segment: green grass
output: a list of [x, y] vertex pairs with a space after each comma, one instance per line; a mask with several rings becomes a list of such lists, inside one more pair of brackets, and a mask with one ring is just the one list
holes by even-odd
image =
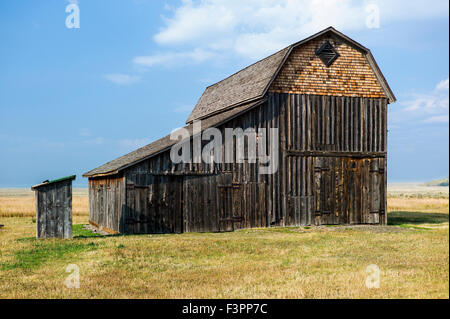
[[388, 225], [392, 225], [397, 226], [410, 224], [414, 225], [421, 224], [434, 224], [449, 223], [449, 214], [441, 213], [425, 213], [421, 212], [399, 211], [394, 212], [390, 212], [388, 216]]
[[[86, 243], [84, 242], [64, 240], [60, 241], [56, 240], [38, 239], [34, 237], [23, 237], [16, 240], [20, 243], [33, 242], [32, 248], [16, 250], [14, 260], [9, 262], [0, 262], [0, 270], [8, 270], [20, 268], [23, 269], [37, 269], [44, 263], [48, 261], [55, 261], [80, 252], [94, 250], [98, 248], [96, 243], [92, 242]], [[101, 237], [106, 237], [100, 234], [91, 232], [90, 230], [85, 229], [83, 224], [75, 224], [73, 227], [73, 239], [79, 239]]]
[[32, 246], [32, 248], [26, 249], [21, 249], [16, 251], [14, 260], [9, 262], [4, 262], [0, 263], [0, 270], [10, 270], [19, 268], [24, 269], [36, 269], [48, 261], [52, 261], [59, 260], [69, 255], [72, 255], [84, 251], [97, 249], [97, 244], [93, 242], [86, 243], [72, 242], [61, 242], [35, 239], [36, 241]]
[[74, 224], [72, 228], [74, 238], [84, 238], [99, 237], [103, 237], [105, 236], [98, 233], [95, 233], [89, 230], [84, 228], [84, 224]]
[[407, 228], [419, 230], [431, 230], [432, 228], [423, 227], [411, 225], [404, 224], [400, 224], [399, 226], [398, 224], [398, 227]]

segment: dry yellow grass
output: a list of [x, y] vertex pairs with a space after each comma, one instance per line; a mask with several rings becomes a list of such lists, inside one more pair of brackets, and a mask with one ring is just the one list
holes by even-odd
[[[0, 189], [0, 217], [35, 217], [36, 214], [35, 209], [35, 202], [34, 191], [23, 189]], [[74, 189], [72, 201], [73, 213], [74, 216], [89, 216], [89, 202], [86, 189]]]
[[[0, 222], [6, 225], [0, 232], [0, 298], [449, 298], [449, 249], [448, 202], [424, 198], [389, 198], [390, 222], [396, 226], [367, 226], [304, 228], [278, 228], [243, 230], [232, 233], [191, 233], [175, 235], [146, 235], [75, 238], [71, 240], [34, 240], [35, 225], [30, 217], [0, 217]], [[67, 264], [76, 264], [80, 267], [81, 289], [67, 289], [64, 284]], [[370, 289], [365, 286], [366, 268], [369, 264], [377, 264], [381, 271], [380, 289]], [[74, 224], [87, 223], [87, 201], [74, 202], [74, 208], [81, 212], [74, 217]], [[4, 210], [3, 203], [9, 203], [9, 211], [14, 213], [14, 203], [25, 212], [31, 208], [24, 208], [23, 199], [5, 202], [0, 196], [0, 210]]]
[[445, 213], [449, 211], [449, 199], [429, 198], [388, 198], [388, 211], [411, 211], [430, 212]]

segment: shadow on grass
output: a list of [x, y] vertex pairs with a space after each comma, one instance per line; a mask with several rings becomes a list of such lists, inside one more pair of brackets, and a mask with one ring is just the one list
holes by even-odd
[[73, 227], [73, 237], [74, 239], [79, 238], [94, 238], [111, 237], [124, 236], [124, 234], [112, 234], [104, 235], [97, 233], [91, 231], [91, 230], [84, 228], [84, 224], [74, 224]]
[[388, 212], [388, 225], [395, 225], [416, 224], [414, 225], [421, 224], [439, 224], [449, 222], [449, 214], [441, 213], [425, 213], [421, 212], [399, 211], [393, 212]]

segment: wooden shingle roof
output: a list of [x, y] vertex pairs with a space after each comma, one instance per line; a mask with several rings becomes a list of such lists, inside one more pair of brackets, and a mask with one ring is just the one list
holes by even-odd
[[195, 120], [199, 120], [212, 115], [223, 111], [236, 105], [262, 97], [268, 84], [271, 80], [273, 76], [282, 63], [290, 47], [287, 47], [247, 67], [219, 82], [206, 88], [192, 112], [185, 123], [189, 123]]
[[[113, 160], [101, 166], [83, 174], [83, 177], [103, 176], [117, 174], [119, 171], [158, 154], [165, 151], [178, 142], [179, 141], [170, 139], [170, 134], [154, 142]], [[210, 117], [201, 122], [202, 127], [202, 131], [208, 128], [217, 126], [233, 118], [238, 115], [251, 109], [264, 102], [264, 98], [259, 100], [255, 101], [240, 105], [240, 106]], [[184, 127], [189, 131], [190, 136], [192, 136], [193, 126], [194, 125], [190, 124]]]

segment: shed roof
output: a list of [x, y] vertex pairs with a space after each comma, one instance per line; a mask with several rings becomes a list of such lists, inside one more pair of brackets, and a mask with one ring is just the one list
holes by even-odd
[[186, 123], [190, 123], [196, 120], [200, 120], [228, 109], [249, 101], [263, 97], [266, 92], [292, 50], [294, 48], [318, 37], [330, 32], [336, 34], [344, 40], [355, 46], [365, 53], [367, 60], [385, 93], [391, 103], [395, 102], [395, 97], [388, 84], [376, 63], [369, 49], [336, 30], [332, 27], [329, 27], [305, 39], [295, 43], [245, 68], [221, 81], [207, 87], [189, 116]]
[[[172, 146], [179, 141], [171, 139], [170, 134], [154, 142], [113, 160], [101, 166], [83, 174], [83, 177], [103, 176], [116, 174], [121, 170], [169, 149]], [[202, 126], [202, 130], [212, 127], [217, 126], [262, 103], [266, 100], [261, 99], [256, 101], [255, 101], [240, 105], [240, 106], [210, 117], [201, 122]], [[183, 127], [188, 130], [190, 136], [192, 136], [193, 128], [193, 123]]]
[[57, 183], [69, 180], [74, 180], [76, 179], [76, 175], [71, 175], [69, 176], [64, 177], [57, 179], [51, 180], [47, 180], [39, 184], [35, 185], [30, 188], [33, 190], [35, 190], [40, 187], [44, 186], [48, 186], [48, 185]]

